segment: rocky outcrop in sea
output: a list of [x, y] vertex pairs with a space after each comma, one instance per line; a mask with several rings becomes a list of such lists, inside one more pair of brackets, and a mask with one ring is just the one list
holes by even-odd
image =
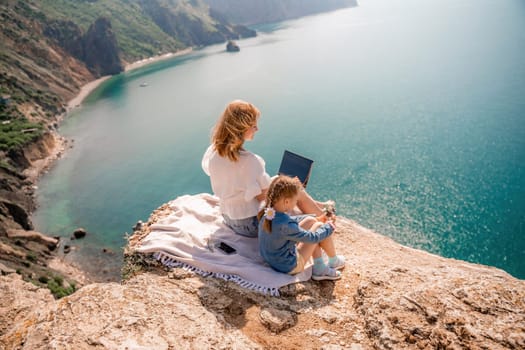
[[227, 43], [226, 47], [226, 51], [231, 52], [236, 52], [240, 51], [240, 47], [239, 46], [235, 41], [231, 40], [230, 39]]

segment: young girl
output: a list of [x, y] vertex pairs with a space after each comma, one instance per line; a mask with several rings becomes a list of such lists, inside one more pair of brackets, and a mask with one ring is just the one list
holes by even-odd
[[[212, 190], [219, 199], [221, 212], [225, 223], [235, 232], [241, 235], [252, 237], [257, 237], [258, 231], [258, 223], [257, 216], [271, 180], [265, 169], [265, 161], [259, 156], [244, 149], [244, 142], [252, 140], [258, 129], [259, 110], [252, 104], [241, 100], [235, 100], [228, 104], [216, 124], [212, 135], [211, 142], [202, 159], [202, 167], [204, 171], [210, 178]], [[301, 191], [298, 201], [298, 207], [302, 212], [319, 216], [323, 215], [322, 205], [311, 198], [306, 191]]]
[[[331, 235], [335, 228], [334, 224], [330, 221], [323, 223], [310, 216], [304, 215], [295, 217], [286, 214], [294, 209], [301, 191], [303, 191], [302, 185], [298, 179], [280, 175], [273, 180], [267, 192], [266, 201], [266, 206], [259, 214], [259, 247], [261, 255], [271, 267], [278, 271], [290, 274], [296, 274], [304, 270], [305, 263], [313, 256], [314, 262], [312, 280], [335, 280], [341, 278], [341, 273], [336, 270], [344, 268], [346, 258], [336, 254], [333, 240]], [[323, 261], [322, 250], [328, 255], [328, 265]]]

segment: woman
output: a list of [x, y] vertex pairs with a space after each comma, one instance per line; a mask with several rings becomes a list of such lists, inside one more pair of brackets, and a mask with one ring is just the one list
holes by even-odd
[[[202, 159], [202, 167], [204, 171], [210, 178], [212, 190], [219, 199], [221, 212], [227, 225], [238, 234], [250, 237], [258, 237], [258, 222], [257, 215], [266, 196], [266, 192], [271, 182], [271, 178], [266, 172], [264, 160], [259, 156], [244, 149], [244, 142], [253, 140], [255, 133], [259, 130], [257, 125], [260, 114], [259, 110], [252, 104], [241, 100], [236, 100], [229, 103], [217, 122], [212, 133], [211, 142]], [[322, 205], [314, 200], [304, 190], [300, 193], [297, 205], [302, 212], [319, 216], [323, 215]]]

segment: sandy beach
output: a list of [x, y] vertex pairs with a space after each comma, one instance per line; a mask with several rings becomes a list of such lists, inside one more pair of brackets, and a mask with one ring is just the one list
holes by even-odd
[[154, 56], [141, 60], [128, 64], [125, 67], [125, 72], [139, 68], [149, 64], [157, 62], [171, 58], [180, 56], [185, 55], [191, 53], [193, 49], [191, 47], [186, 49], [178, 51], [174, 53], [168, 53], [156, 56]]
[[81, 87], [81, 88], [78, 94], [72, 99], [68, 102], [67, 107], [67, 111], [66, 113], [71, 111], [73, 109], [80, 106], [80, 105], [87, 96], [103, 82], [111, 77], [112, 76], [105, 76], [90, 82]]

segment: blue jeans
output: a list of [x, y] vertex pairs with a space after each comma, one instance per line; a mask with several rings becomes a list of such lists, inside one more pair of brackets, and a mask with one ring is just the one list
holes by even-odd
[[246, 218], [242, 219], [230, 219], [227, 215], [223, 214], [224, 221], [227, 226], [231, 228], [234, 232], [240, 235], [253, 238], [258, 236], [258, 220], [256, 216]]

